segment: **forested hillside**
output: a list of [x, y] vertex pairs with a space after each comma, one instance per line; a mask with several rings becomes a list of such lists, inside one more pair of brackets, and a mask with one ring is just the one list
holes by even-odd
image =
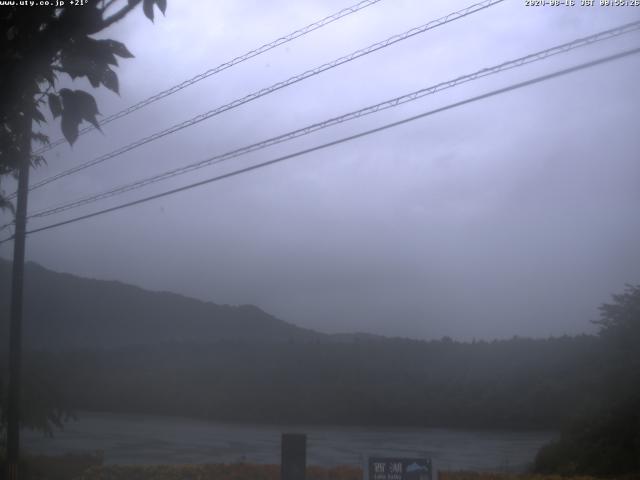
[[[182, 415], [230, 421], [255, 422], [474, 427], [493, 428], [555, 428], [578, 411], [598, 401], [595, 385], [602, 363], [598, 338], [589, 336], [531, 340], [516, 338], [502, 341], [462, 343], [447, 339], [429, 342], [362, 335], [328, 335], [305, 330], [279, 320], [254, 307], [219, 306], [167, 293], [155, 293], [115, 282], [91, 280], [55, 273], [32, 264], [28, 265], [25, 327], [27, 348], [25, 367], [27, 396], [36, 399], [51, 397], [64, 408]], [[8, 279], [8, 263], [1, 262], [3, 281]], [[4, 309], [7, 301], [6, 284], [1, 287]]]
[[[251, 305], [233, 306], [210, 303], [167, 292], [153, 292], [119, 282], [88, 279], [51, 271], [29, 262], [26, 266], [23, 334], [26, 348], [53, 350], [68, 348], [110, 348], [131, 345], [147, 345], [178, 341], [207, 342], [234, 339], [269, 341], [285, 341], [318, 338], [321, 334], [284, 322]], [[0, 258], [0, 311], [8, 312], [11, 263]], [[8, 332], [8, 322], [2, 322], [2, 337]]]

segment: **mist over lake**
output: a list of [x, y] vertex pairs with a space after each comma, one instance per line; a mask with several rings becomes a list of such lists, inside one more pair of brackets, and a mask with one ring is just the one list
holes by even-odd
[[524, 471], [532, 462], [538, 447], [557, 436], [553, 432], [469, 430], [457, 429], [368, 428], [361, 427], [249, 425], [209, 422], [176, 417], [80, 412], [78, 421], [69, 423], [51, 439], [25, 432], [25, 446], [34, 453], [59, 454], [102, 450], [106, 464], [156, 464], [229, 463], [240, 462], [277, 464], [280, 460], [280, 433], [300, 432], [308, 435], [308, 464], [324, 466], [345, 465], [361, 466], [365, 456], [432, 457], [436, 469], [455, 469], [503, 471]]

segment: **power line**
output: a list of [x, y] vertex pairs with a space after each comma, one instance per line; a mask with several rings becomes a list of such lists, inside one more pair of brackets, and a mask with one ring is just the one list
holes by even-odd
[[[245, 173], [310, 153], [363, 137], [389, 129], [423, 118], [468, 104], [556, 78], [562, 76], [640, 53], [640, 47], [625, 51], [571, 67], [492, 91], [457, 102], [410, 117], [353, 135], [296, 152], [254, 165], [184, 186], [105, 209], [31, 230], [25, 233], [31, 234], [55, 228], [104, 214], [119, 210], [201, 186]], [[12, 237], [0, 241], [0, 244], [10, 241]]]
[[[109, 116], [98, 123], [101, 126], [119, 119], [209, 77], [291, 41], [332, 23], [340, 19], [377, 3], [382, 0], [365, 0], [345, 8], [335, 13], [264, 45], [208, 70], [139, 102]], [[34, 154], [41, 154], [66, 142], [65, 138], [60, 138], [37, 150]], [[92, 124], [80, 130], [79, 135], [83, 134], [95, 129]]]
[[[504, 1], [505, 0], [486, 0], [457, 11], [418, 27], [413, 28], [401, 34], [395, 35], [383, 41], [376, 43], [318, 67], [311, 69], [248, 95], [168, 128], [164, 130], [138, 140], [111, 152], [42, 180], [32, 185], [29, 190], [34, 190], [52, 182], [113, 158], [146, 144], [189, 127], [227, 111], [323, 72], [417, 35], [485, 9]], [[13, 198], [14, 194], [8, 197]]]
[[640, 21], [636, 21], [581, 38], [490, 67], [485, 68], [469, 74], [425, 88], [336, 117], [295, 130], [194, 163], [177, 168], [96, 194], [88, 196], [31, 214], [28, 218], [37, 218], [51, 215], [108, 198], [199, 169], [216, 164], [315, 132], [335, 125], [407, 103], [455, 86], [535, 62], [582, 47], [640, 30]]

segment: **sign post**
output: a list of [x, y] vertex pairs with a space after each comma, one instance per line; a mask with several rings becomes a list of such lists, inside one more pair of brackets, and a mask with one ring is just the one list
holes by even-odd
[[369, 480], [432, 480], [432, 466], [431, 459], [427, 458], [399, 458], [377, 457], [370, 457], [368, 468]]
[[306, 434], [282, 434], [281, 445], [281, 480], [305, 480], [306, 466]]

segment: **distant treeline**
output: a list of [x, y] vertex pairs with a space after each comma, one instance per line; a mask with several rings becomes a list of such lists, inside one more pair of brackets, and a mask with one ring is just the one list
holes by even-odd
[[212, 344], [168, 344], [160, 346], [136, 346], [97, 351], [40, 352], [30, 354], [26, 367], [36, 378], [44, 374], [60, 403], [74, 410], [94, 410], [179, 415], [226, 421], [253, 422], [429, 426], [496, 428], [556, 428], [590, 401], [595, 401], [594, 372], [600, 368], [597, 337], [581, 336], [543, 340], [515, 339], [505, 341], [460, 343], [449, 340], [425, 342], [398, 339], [354, 340], [350, 343], [302, 342], [265, 343], [229, 341]]

